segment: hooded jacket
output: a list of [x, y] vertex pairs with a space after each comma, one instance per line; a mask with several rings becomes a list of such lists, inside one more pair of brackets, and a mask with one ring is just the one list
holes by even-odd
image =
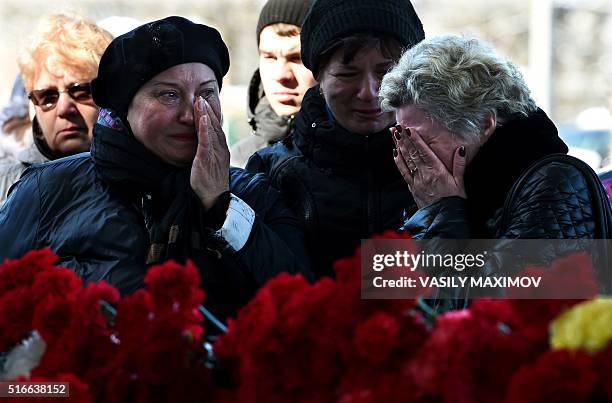
[[252, 129], [251, 135], [239, 141], [231, 147], [231, 165], [243, 168], [252, 154], [261, 149], [269, 146], [285, 138], [289, 133], [293, 125], [294, 116], [286, 117], [278, 116], [272, 108], [263, 90], [258, 68], [253, 75], [249, 87], [247, 98], [247, 104], [248, 122]]
[[352, 255], [362, 239], [389, 229], [396, 229], [401, 225], [403, 210], [415, 208], [414, 201], [392, 158], [393, 142], [388, 130], [367, 135], [350, 132], [337, 123], [330, 114], [317, 86], [310, 89], [305, 95], [300, 112], [296, 116], [295, 126], [290, 136], [283, 141], [255, 153], [248, 162], [246, 169], [252, 173], [261, 172], [266, 173], [274, 186], [281, 190], [296, 212], [305, 222], [307, 241], [315, 275], [333, 275], [332, 263], [342, 257]]

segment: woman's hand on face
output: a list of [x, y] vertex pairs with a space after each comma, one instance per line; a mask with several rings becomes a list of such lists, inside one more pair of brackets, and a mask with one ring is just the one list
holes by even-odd
[[445, 165], [424, 141], [417, 130], [408, 128], [402, 129], [400, 125], [390, 129], [396, 146], [394, 153], [394, 160], [402, 176], [406, 182], [419, 208], [426, 206], [444, 197], [456, 196], [467, 198], [464, 186], [464, 176], [466, 161], [465, 149], [462, 145], [456, 149], [453, 156], [453, 165], [452, 172], [449, 172]]
[[210, 209], [221, 194], [229, 190], [229, 175], [230, 155], [224, 133], [221, 127], [220, 117], [215, 114], [209, 103], [201, 97], [197, 97], [194, 106], [194, 115], [198, 140], [198, 144], [196, 154], [192, 164], [190, 180], [191, 187], [198, 196], [206, 210]]

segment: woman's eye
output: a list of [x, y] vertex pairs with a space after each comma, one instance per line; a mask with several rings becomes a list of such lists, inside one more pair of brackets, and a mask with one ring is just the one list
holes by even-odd
[[158, 93], [158, 97], [163, 98], [170, 100], [171, 99], [178, 98], [178, 94], [174, 91], [162, 91]]
[[180, 96], [178, 92], [177, 91], [169, 90], [164, 90], [157, 93], [157, 99], [163, 104], [169, 105], [173, 105], [177, 104], [180, 100]]

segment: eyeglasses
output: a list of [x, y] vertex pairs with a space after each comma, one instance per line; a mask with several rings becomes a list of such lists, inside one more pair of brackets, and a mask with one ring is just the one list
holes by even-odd
[[34, 90], [29, 93], [28, 97], [34, 105], [39, 106], [44, 111], [52, 110], [56, 105], [59, 99], [61, 93], [67, 92], [70, 97], [77, 102], [82, 103], [90, 103], [92, 99], [91, 88], [89, 83], [75, 83], [68, 85], [65, 89], [61, 90], [53, 88]]

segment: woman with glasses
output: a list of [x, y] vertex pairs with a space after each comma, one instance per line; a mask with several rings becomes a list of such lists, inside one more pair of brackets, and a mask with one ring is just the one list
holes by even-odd
[[16, 184], [0, 211], [0, 260], [21, 256], [29, 250], [49, 246], [60, 258], [59, 264], [74, 270], [87, 281], [105, 280], [126, 294], [142, 287], [147, 268], [170, 259], [183, 262], [189, 259], [199, 268], [208, 308], [221, 318], [234, 314], [269, 278], [281, 272], [299, 273], [311, 278], [299, 221], [284, 204], [279, 194], [262, 175], [251, 175], [240, 169], [230, 167], [229, 151], [221, 125], [222, 117], [219, 96], [223, 77], [229, 69], [229, 54], [218, 30], [175, 16], [146, 24], [114, 39], [102, 56], [97, 77], [91, 82], [93, 98], [102, 109], [94, 126], [92, 151], [31, 167]]
[[112, 38], [110, 34], [95, 24], [76, 16], [60, 15], [47, 16], [42, 19], [30, 45], [20, 57], [19, 64], [25, 87], [34, 110], [32, 126], [33, 144], [18, 155], [18, 162], [0, 167], [0, 203], [3, 202], [11, 185], [18, 180], [24, 170], [30, 165], [60, 158], [89, 150], [92, 136], [92, 130], [98, 114], [98, 109], [91, 96], [90, 82], [96, 75], [100, 58]]

